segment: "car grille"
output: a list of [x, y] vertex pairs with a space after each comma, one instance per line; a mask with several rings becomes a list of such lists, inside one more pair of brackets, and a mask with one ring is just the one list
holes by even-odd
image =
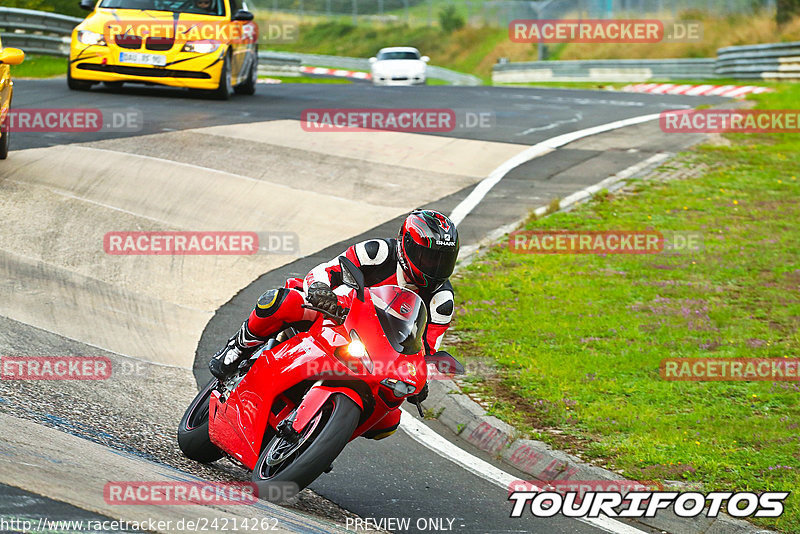
[[137, 36], [122, 35], [118, 35], [114, 38], [116, 43], [119, 47], [127, 49], [140, 49], [142, 45], [142, 38]]
[[76, 65], [79, 70], [85, 70], [105, 72], [110, 72], [125, 75], [153, 77], [191, 78], [196, 79], [210, 79], [212, 75], [202, 72], [146, 67], [140, 67], [117, 65], [108, 65], [85, 63]]
[[402, 76], [396, 76], [391, 78], [393, 80], [400, 81], [404, 81], [409, 79], [408, 77]]
[[154, 51], [166, 51], [171, 50], [174, 44], [175, 40], [170, 38], [157, 38], [151, 37], [146, 40], [146, 49]]

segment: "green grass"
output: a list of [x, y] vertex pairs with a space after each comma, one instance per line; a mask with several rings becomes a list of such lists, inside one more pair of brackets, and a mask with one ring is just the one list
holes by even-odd
[[[705, 250], [691, 254], [621, 255], [515, 255], [502, 245], [494, 248], [458, 275], [454, 283], [460, 303], [454, 327], [460, 339], [449, 348], [463, 358], [489, 357], [499, 365], [499, 377], [473, 381], [472, 387], [495, 398], [491, 413], [556, 446], [576, 451], [598, 464], [623, 471], [628, 478], [642, 480], [682, 480], [702, 483], [706, 490], [792, 490], [783, 518], [757, 520], [761, 525], [787, 532], [800, 532], [800, 391], [796, 382], [671, 382], [659, 378], [659, 362], [667, 357], [800, 357], [800, 137], [796, 134], [726, 134], [730, 143], [699, 146], [665, 165], [661, 170], [694, 169], [699, 176], [678, 180], [633, 183], [633, 193], [605, 195], [570, 212], [527, 222], [526, 229], [642, 230], [646, 229], [702, 232]], [[800, 85], [782, 84], [778, 92], [753, 97], [761, 108], [796, 109], [800, 96]]]
[[57, 76], [65, 76], [67, 69], [67, 58], [59, 57], [29, 54], [31, 55], [26, 55], [25, 61], [21, 65], [11, 67], [12, 76], [16, 78], [45, 78]]
[[507, 31], [496, 28], [465, 28], [447, 35], [439, 27], [415, 26], [396, 24], [382, 26], [354, 25], [347, 22], [333, 21], [317, 24], [301, 24], [298, 41], [293, 43], [271, 44], [269, 48], [274, 50], [367, 58], [374, 56], [380, 48], [400, 45], [417, 47], [423, 54], [431, 57], [431, 64], [444, 67], [461, 72], [473, 73], [485, 80], [489, 80], [491, 64], [482, 66], [497, 44], [503, 41], [507, 35]]

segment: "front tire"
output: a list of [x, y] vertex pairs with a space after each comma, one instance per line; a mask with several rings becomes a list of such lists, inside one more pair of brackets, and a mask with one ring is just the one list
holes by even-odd
[[[345, 395], [337, 393], [330, 396], [323, 407], [309, 424], [310, 432], [308, 436], [301, 434], [301, 439], [305, 438], [299, 448], [291, 453], [280, 463], [270, 465], [270, 455], [275, 453], [276, 449], [287, 441], [274, 434], [262, 451], [250, 479], [258, 486], [260, 498], [265, 498], [265, 494], [270, 495], [269, 486], [290, 483], [297, 484], [296, 490], [300, 491], [326, 471], [348, 443], [358, 425], [361, 414], [361, 410], [355, 402]], [[283, 492], [279, 500], [292, 497]]]
[[9, 150], [10, 134], [10, 128], [8, 132], [5, 127], [0, 127], [0, 160], [6, 160], [8, 155]]
[[209, 435], [209, 401], [211, 393], [218, 383], [217, 379], [212, 379], [196, 396], [185, 412], [179, 424], [177, 435], [178, 443], [181, 450], [187, 458], [203, 463], [211, 463], [223, 457], [224, 453], [215, 445], [211, 441]]
[[74, 79], [71, 74], [71, 67], [68, 67], [67, 76], [68, 87], [70, 90], [81, 91], [87, 91], [91, 89], [92, 83], [90, 82], [78, 80]]
[[248, 73], [248, 77], [245, 82], [234, 88], [235, 93], [237, 94], [250, 96], [255, 94], [258, 77], [258, 63], [255, 59]]
[[229, 56], [226, 56], [224, 60], [220, 76], [219, 86], [216, 90], [212, 90], [211, 93], [212, 98], [219, 100], [229, 100], [233, 91], [232, 76]]

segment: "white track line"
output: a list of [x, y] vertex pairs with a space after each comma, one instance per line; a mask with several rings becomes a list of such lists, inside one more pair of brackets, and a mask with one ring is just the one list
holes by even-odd
[[451, 220], [458, 226], [464, 219], [483, 199], [490, 190], [510, 171], [520, 165], [576, 140], [599, 133], [658, 119], [661, 114], [650, 114], [612, 122], [553, 137], [531, 146], [522, 152], [511, 158], [492, 171], [487, 178], [481, 181], [469, 195], [457, 205], [450, 216]]
[[[453, 211], [450, 217], [457, 226], [479, 204], [490, 190], [512, 169], [524, 163], [576, 140], [599, 133], [658, 119], [661, 114], [650, 114], [613, 122], [557, 136], [533, 145], [500, 165], [469, 194]], [[508, 473], [482, 460], [453, 444], [403, 410], [406, 416], [401, 419], [400, 427], [413, 439], [442, 457], [451, 461], [473, 474], [507, 490], [512, 482], [518, 479]], [[629, 525], [607, 517], [593, 518], [576, 518], [577, 520], [609, 533], [616, 534], [644, 534], [644, 532]], [[649, 164], [666, 159], [666, 154], [658, 153], [646, 161], [628, 168], [638, 170]], [[598, 184], [575, 193], [568, 198], [588, 194], [602, 184]], [[611, 177], [618, 180], [625, 171]]]
[[[510, 474], [476, 457], [453, 444], [425, 425], [403, 409], [404, 415], [401, 419], [400, 427], [414, 440], [446, 459], [451, 461], [460, 467], [506, 490], [518, 479]], [[643, 531], [629, 525], [608, 517], [601, 517], [597, 518], [574, 518], [577, 520], [590, 525], [605, 532], [613, 534], [645, 534]]]

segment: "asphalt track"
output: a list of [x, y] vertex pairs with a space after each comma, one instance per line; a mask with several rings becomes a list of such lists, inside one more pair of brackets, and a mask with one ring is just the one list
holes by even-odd
[[[299, 118], [306, 108], [418, 107], [455, 109], [460, 120], [467, 112], [491, 118], [488, 127], [469, 127], [462, 121], [456, 130], [429, 135], [529, 145], [566, 133], [621, 119], [707, 103], [716, 104], [724, 99], [549, 89], [465, 87], [376, 88], [366, 84], [340, 85], [259, 85], [255, 97], [237, 97], [227, 103], [193, 99], [176, 90], [132, 87], [115, 93], [101, 88], [88, 93], [68, 92], [63, 80], [17, 81], [15, 88], [15, 108], [98, 108], [105, 111], [127, 109], [142, 113], [142, 128], [132, 132], [104, 131], [93, 133], [16, 133], [12, 138], [12, 150], [88, 142], [207, 127]], [[313, 483], [312, 490], [364, 518], [409, 518], [411, 532], [424, 531], [426, 517], [452, 522], [452, 531], [468, 533], [498, 532], [600, 532], [587, 524], [565, 519], [510, 519], [506, 492], [419, 445], [400, 431], [389, 439], [377, 443], [361, 439], [350, 444], [334, 465], [334, 470]], [[698, 140], [698, 136], [665, 136], [653, 122], [577, 141], [514, 169], [490, 192], [459, 228], [465, 246], [477, 244], [489, 231], [519, 219], [531, 209], [588, 186], [659, 153], [674, 153]], [[236, 328], [264, 288], [280, 285], [286, 277], [305, 274], [311, 267], [340, 253], [353, 238], [324, 248], [261, 276], [231, 298], [215, 315], [206, 327], [196, 352], [195, 377], [198, 383], [206, 381], [204, 365], [209, 354]], [[471, 192], [472, 185], [425, 204], [448, 213]], [[364, 232], [363, 236], [392, 236], [400, 220], [395, 218]], [[434, 423], [433, 428], [462, 448], [490, 462], [495, 462]], [[219, 157], [236, 159], [237, 153], [227, 152]], [[497, 463], [513, 476], [525, 477]], [[138, 448], [135, 440], [127, 446]]]

